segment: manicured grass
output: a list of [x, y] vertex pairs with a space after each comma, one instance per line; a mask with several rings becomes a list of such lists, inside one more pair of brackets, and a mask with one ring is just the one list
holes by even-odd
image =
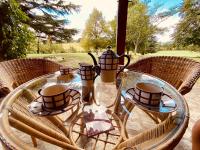
[[194, 58], [198, 58], [199, 57], [200, 59], [200, 52], [189, 51], [177, 50], [175, 51], [158, 51], [157, 53], [149, 54], [147, 55], [162, 56], [178, 56], [185, 57]]
[[174, 56], [187, 57], [195, 60], [199, 62], [200, 62], [200, 52], [188, 51], [181, 50], [177, 50], [175, 51], [159, 51], [156, 53], [152, 54], [148, 54], [148, 55], [155, 56]]
[[[77, 52], [84, 52], [84, 50], [80, 45], [80, 43], [79, 43], [73, 42], [75, 43], [63, 43], [62, 46], [66, 52], [70, 52], [68, 51], [71, 47], [72, 48]], [[71, 52], [72, 52], [72, 51], [71, 50]], [[73, 50], [73, 52], [74, 52], [74, 51]]]
[[43, 58], [51, 56], [61, 56], [63, 54], [58, 53], [56, 54], [28, 54], [27, 57], [30, 58]]
[[[47, 58], [49, 57], [51, 59], [61, 63], [65, 65], [67, 65], [75, 67], [79, 67], [79, 63], [82, 62], [90, 63], [92, 64], [93, 62], [91, 57], [86, 53], [59, 53], [55, 54], [28, 54], [28, 56], [26, 57], [33, 58]], [[137, 60], [142, 57], [151, 56], [176, 56], [187, 57], [191, 58], [200, 62], [200, 52], [185, 51], [181, 51], [177, 50], [178, 51], [158, 51], [157, 53], [142, 55], [132, 55], [131, 63]], [[95, 55], [96, 57], [97, 59], [97, 55]]]
[[[62, 63], [62, 64], [71, 66], [75, 67], [79, 67], [79, 64], [78, 63], [84, 62], [88, 63], [92, 63], [93, 62], [91, 57], [86, 53], [60, 53], [58, 54], [30, 54], [26, 57], [33, 58], [48, 58], [52, 59], [51, 58], [56, 61]], [[51, 56], [56, 56], [54, 57]]]
[[[28, 54], [27, 57], [30, 58], [48, 58], [63, 64], [66, 65], [72, 66], [75, 67], [79, 67], [79, 63], [83, 62], [93, 64], [93, 61], [91, 57], [86, 53], [59, 53], [55, 54]], [[141, 55], [133, 55], [131, 61], [132, 62], [136, 61], [140, 56]], [[98, 60], [98, 56], [97, 55], [93, 53], [96, 58], [96, 60]]]

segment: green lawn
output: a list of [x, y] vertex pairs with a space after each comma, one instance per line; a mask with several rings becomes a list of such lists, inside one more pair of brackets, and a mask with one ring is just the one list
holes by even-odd
[[[92, 58], [86, 53], [59, 53], [57, 54], [28, 54], [28, 56], [26, 57], [33, 58], [42, 58], [53, 57], [50, 59], [57, 61], [66, 65], [72, 66], [75, 67], [79, 67], [79, 64], [77, 63], [83, 62], [92, 63]], [[135, 56], [133, 55], [131, 62], [133, 62], [137, 60], [139, 58], [149, 56], [178, 56], [191, 58], [200, 62], [200, 52], [185, 51], [181, 51], [177, 50], [178, 51], [159, 51], [156, 53], [143, 55], [137, 55]]]
[[149, 55], [158, 56], [174, 56], [187, 57], [195, 60], [200, 62], [200, 52], [188, 51], [181, 50], [178, 50], [174, 51], [158, 51], [158, 52], [153, 54], [149, 54]]
[[177, 50], [175, 51], [159, 51], [156, 53], [155, 53], [149, 55], [163, 56], [163, 55], [166, 56], [175, 56], [190, 57], [191, 58], [200, 57], [200, 52], [188, 51], [181, 50]]
[[[93, 62], [91, 57], [86, 53], [60, 53], [58, 54], [28, 54], [27, 58], [49, 58], [56, 61], [62, 63], [62, 64], [71, 66], [75, 67], [79, 67], [79, 64], [78, 63], [82, 62], [91, 63]], [[55, 56], [56, 57], [53, 57], [51, 56]]]

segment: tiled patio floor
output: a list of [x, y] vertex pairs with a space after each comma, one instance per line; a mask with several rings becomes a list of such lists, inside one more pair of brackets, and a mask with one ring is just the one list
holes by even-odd
[[190, 112], [190, 116], [189, 125], [182, 139], [176, 147], [175, 150], [190, 150], [192, 146], [191, 142], [191, 138], [192, 128], [195, 122], [199, 119], [200, 119], [200, 82], [198, 82], [193, 88], [191, 92], [189, 94], [185, 95], [185, 100], [186, 98], [189, 108]]

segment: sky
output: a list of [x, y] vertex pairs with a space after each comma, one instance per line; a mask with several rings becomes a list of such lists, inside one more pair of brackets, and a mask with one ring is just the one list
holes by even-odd
[[[70, 21], [68, 25], [65, 26], [68, 28], [74, 28], [78, 29], [79, 33], [72, 38], [76, 39], [80, 38], [83, 31], [85, 27], [86, 22], [88, 19], [94, 8], [96, 8], [100, 11], [101, 11], [106, 21], [109, 21], [113, 19], [117, 14], [118, 4], [118, 0], [65, 0], [67, 3], [70, 2], [74, 4], [80, 5], [80, 12], [76, 13], [75, 11], [72, 15], [64, 16]], [[164, 28], [168, 28], [167, 29], [163, 34], [160, 34], [156, 35], [158, 43], [159, 42], [164, 43], [172, 41], [172, 37], [171, 36], [177, 23], [181, 20], [178, 14], [175, 15], [170, 17], [159, 24], [158, 23], [158, 27]], [[163, 10], [167, 10], [172, 7], [175, 6], [180, 5], [180, 3], [184, 0], [140, 0], [143, 1], [148, 1], [150, 7], [156, 4], [162, 4], [162, 6], [158, 11], [158, 12], [162, 12]], [[41, 12], [34, 11], [34, 12], [39, 13]]]
[[[89, 16], [92, 12], [94, 8], [96, 8], [101, 11], [106, 21], [109, 21], [113, 19], [117, 14], [118, 4], [117, 0], [68, 0], [75, 4], [81, 5], [81, 8], [79, 13], [75, 13], [72, 15], [68, 16], [70, 23], [70, 24], [66, 26], [72, 28], [76, 28], [79, 30], [79, 34], [78, 34], [74, 37], [72, 38], [77, 39], [80, 37], [81, 37], [82, 31], [84, 30], [85, 24]], [[159, 24], [158, 27], [163, 27], [167, 28], [167, 32], [166, 30], [163, 34], [156, 35], [158, 43], [159, 42], [160, 42], [164, 43], [172, 41], [172, 39], [171, 35], [174, 31], [174, 29], [176, 25], [180, 20], [180, 17], [177, 15], [173, 15], [175, 16], [172, 16], [167, 19]], [[174, 6], [178, 5], [183, 1], [181, 0], [145, 0], [150, 2], [150, 6], [154, 4], [163, 4], [159, 11], [162, 11], [170, 8]]]
[[79, 13], [75, 13], [72, 15], [68, 16], [70, 23], [67, 27], [76, 28], [79, 30], [79, 34], [74, 37], [76, 39], [80, 37], [85, 27], [85, 24], [89, 16], [92, 12], [94, 8], [96, 8], [100, 11], [101, 11], [106, 21], [109, 21], [115, 18], [113, 17], [117, 15], [117, 11], [118, 5], [117, 0], [71, 0], [72, 3], [75, 4], [81, 5], [80, 11]]
[[[167, 30], [162, 34], [160, 34], [156, 35], [158, 43], [159, 42], [164, 43], [171, 42], [172, 40], [172, 35], [174, 32], [175, 28], [177, 24], [180, 20], [180, 16], [177, 14], [174, 15], [168, 18], [159, 24], [157, 26], [161, 28], [167, 28]], [[180, 6], [180, 4], [184, 1], [182, 0], [150, 0], [151, 2], [151, 4], [156, 4], [154, 3], [159, 4], [157, 3], [163, 4], [162, 6], [158, 11], [158, 12], [160, 11], [161, 12], [165, 10], [168, 10], [176, 6]]]

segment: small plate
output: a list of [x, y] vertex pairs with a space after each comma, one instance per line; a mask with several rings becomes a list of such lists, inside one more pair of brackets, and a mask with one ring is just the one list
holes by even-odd
[[74, 75], [71, 73], [70, 73], [66, 75], [61, 75], [57, 76], [57, 80], [59, 81], [68, 82], [72, 80], [73, 78], [74, 80]]
[[72, 96], [71, 97], [66, 107], [63, 108], [59, 110], [56, 110], [48, 111], [44, 109], [43, 108], [42, 98], [40, 97], [39, 97], [28, 105], [28, 107], [29, 111], [36, 115], [43, 116], [47, 116], [60, 114], [67, 111], [71, 109], [75, 106], [80, 102], [81, 94], [77, 91], [73, 89], [69, 89], [70, 91], [70, 93], [68, 93]]
[[137, 100], [134, 96], [134, 88], [132, 88], [125, 91], [123, 89], [122, 94], [123, 99], [121, 100], [121, 104], [123, 105], [127, 99], [131, 101], [133, 103], [138, 106], [142, 109], [150, 111], [164, 113], [168, 113], [176, 111], [177, 107], [177, 105], [174, 99], [172, 99], [169, 95], [165, 94], [163, 95], [159, 106], [152, 106], [145, 104], [142, 103]]

